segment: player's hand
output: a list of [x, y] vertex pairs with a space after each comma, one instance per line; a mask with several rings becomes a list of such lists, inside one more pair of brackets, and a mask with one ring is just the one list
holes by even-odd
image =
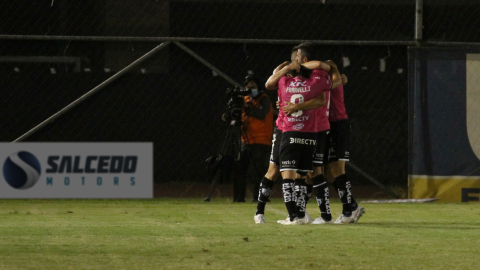
[[288, 65], [289, 64], [291, 63], [289, 61], [285, 61], [285, 62], [281, 64], [276, 68], [274, 69], [273, 74], [274, 74], [280, 70], [284, 67]]
[[348, 80], [347, 76], [345, 74], [341, 74], [341, 79], [342, 85], [343, 85], [347, 84]]
[[246, 96], [245, 98], [245, 102], [248, 103], [249, 103], [253, 102], [253, 98], [250, 96]]
[[338, 68], [336, 64], [331, 60], [328, 60], [324, 62], [335, 68]]
[[292, 114], [293, 113], [297, 111], [296, 106], [295, 104], [288, 102], [285, 103], [286, 105], [282, 107], [282, 109], [285, 113], [287, 116]]
[[276, 108], [279, 109], [281, 108], [280, 103], [280, 101], [277, 101], [276, 104]]

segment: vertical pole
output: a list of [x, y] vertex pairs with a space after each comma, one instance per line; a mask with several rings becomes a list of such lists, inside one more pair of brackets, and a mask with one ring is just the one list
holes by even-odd
[[417, 41], [421, 41], [423, 38], [423, 0], [416, 0], [416, 4], [415, 21], [415, 40]]

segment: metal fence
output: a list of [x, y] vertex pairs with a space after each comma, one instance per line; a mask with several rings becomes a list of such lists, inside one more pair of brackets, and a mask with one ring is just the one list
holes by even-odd
[[[226, 107], [225, 89], [238, 82], [251, 70], [265, 81], [276, 65], [288, 59], [292, 45], [308, 40], [321, 45], [322, 60], [333, 59], [350, 79], [345, 88], [345, 102], [354, 131], [352, 139], [352, 164], [361, 169], [349, 171], [357, 184], [371, 184], [364, 173], [386, 186], [407, 186], [408, 136], [407, 47], [426, 44], [440, 46], [476, 46], [480, 39], [478, 31], [480, 5], [474, 1], [399, 1], [361, 0], [243, 1], [229, 0], [205, 1], [113, 0], [87, 1], [45, 0], [41, 1], [3, 1], [0, 5], [0, 15], [3, 22], [0, 26], [1, 118], [2, 127], [1, 141], [14, 141], [37, 125], [92, 89], [100, 90], [41, 129], [28, 134], [27, 141], [153, 141], [155, 149], [155, 181], [159, 183], [178, 182], [207, 183], [204, 160], [219, 151], [226, 129], [220, 118]], [[113, 78], [110, 84], [95, 88], [154, 48], [147, 60], [135, 65]], [[159, 43], [173, 41], [158, 48]]]

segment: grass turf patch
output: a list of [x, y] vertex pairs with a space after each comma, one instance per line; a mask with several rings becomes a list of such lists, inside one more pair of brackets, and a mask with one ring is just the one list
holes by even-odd
[[[266, 212], [267, 224], [254, 224], [253, 219], [256, 204], [247, 203], [233, 203], [228, 199], [218, 198], [208, 204], [198, 199], [112, 200], [0, 200], [0, 269], [198, 269], [244, 269], [251, 268], [274, 269], [294, 268], [365, 269], [470, 269], [480, 268], [480, 204], [365, 204], [366, 212], [358, 224], [285, 226], [276, 223], [276, 219], [283, 219], [287, 216], [284, 204], [277, 198], [267, 205]], [[318, 207], [312, 203], [306, 208], [314, 218], [319, 215]], [[341, 203], [331, 202], [334, 218], [340, 214]]]

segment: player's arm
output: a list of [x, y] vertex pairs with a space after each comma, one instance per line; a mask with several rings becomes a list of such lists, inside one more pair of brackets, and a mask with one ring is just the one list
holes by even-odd
[[287, 114], [285, 115], [291, 115], [291, 114], [300, 110], [309, 110], [319, 108], [325, 106], [326, 102], [326, 96], [324, 92], [316, 97], [305, 102], [297, 104], [294, 104], [290, 102], [285, 102], [286, 105], [282, 107], [283, 111]]
[[300, 69], [300, 65], [297, 63], [292, 63], [285, 66], [281, 69], [270, 76], [265, 85], [266, 89], [269, 90], [276, 90], [278, 87], [278, 83], [281, 78], [286, 75], [289, 71], [296, 70], [297, 70], [298, 73]]
[[323, 70], [331, 74], [332, 74], [332, 89], [336, 88], [341, 85], [341, 78], [340, 74], [336, 65], [333, 61], [329, 60], [324, 62], [314, 60], [316, 61], [310, 61], [302, 64], [305, 68], [313, 70]]
[[302, 66], [303, 66], [308, 69], [313, 70], [323, 70], [329, 73], [331, 72], [332, 66], [324, 62], [313, 60], [315, 61], [311, 61], [303, 63]]
[[286, 61], [285, 62], [281, 64], [274, 69], [273, 74], [274, 74], [283, 68], [287, 65], [288, 65], [292, 62]]
[[332, 89], [339, 87], [342, 83], [341, 76], [338, 70], [337, 66], [333, 61], [329, 60], [324, 63], [326, 63], [331, 66], [331, 70], [330, 72], [332, 75]]

